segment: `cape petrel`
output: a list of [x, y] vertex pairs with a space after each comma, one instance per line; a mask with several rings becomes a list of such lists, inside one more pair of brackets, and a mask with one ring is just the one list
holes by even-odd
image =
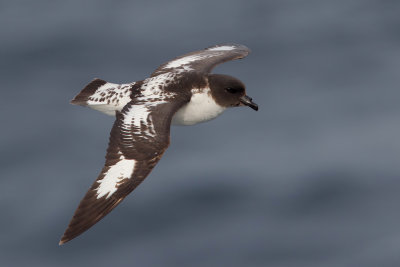
[[210, 71], [218, 64], [232, 60], [246, 57], [251, 51], [245, 46], [234, 44], [221, 44], [178, 57], [160, 66], [145, 80], [124, 84], [118, 84], [110, 83], [100, 79], [96, 79], [89, 83], [70, 103], [78, 105], [86, 106], [116, 117], [110, 135], [105, 164], [98, 177], [79, 204], [59, 244], [63, 244], [78, 236], [95, 224], [112, 210], [145, 179], [160, 159], [170, 143], [170, 124], [191, 125], [214, 119], [229, 107], [248, 106], [257, 111], [259, 107], [246, 95], [244, 83], [235, 78], [227, 75], [211, 74]]

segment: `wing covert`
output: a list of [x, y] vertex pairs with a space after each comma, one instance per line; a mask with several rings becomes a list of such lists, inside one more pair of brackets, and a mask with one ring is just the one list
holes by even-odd
[[250, 49], [243, 45], [235, 44], [229, 44], [222, 44], [214, 46], [201, 50], [189, 53], [176, 58], [164, 64], [159, 67], [153, 72], [151, 76], [153, 77], [163, 73], [170, 72], [188, 72], [193, 71], [205, 73], [209, 73], [216, 65], [232, 60], [246, 57], [250, 53]]

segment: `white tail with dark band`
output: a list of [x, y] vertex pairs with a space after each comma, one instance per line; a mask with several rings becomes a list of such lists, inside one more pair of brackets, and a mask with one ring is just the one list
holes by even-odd
[[122, 84], [118, 84], [110, 83], [100, 79], [95, 79], [86, 86], [79, 94], [75, 96], [71, 103], [77, 105], [86, 106], [104, 113], [108, 115], [115, 116], [115, 111], [121, 111], [124, 106], [131, 100], [130, 96], [132, 86], [136, 83]]

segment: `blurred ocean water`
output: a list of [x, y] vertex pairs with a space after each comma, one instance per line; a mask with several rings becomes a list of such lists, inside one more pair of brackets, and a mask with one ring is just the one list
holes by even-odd
[[[359, 0], [319, 1], [314, 0], [246, 1], [70, 1], [42, 1], [0, 1], [0, 43], [1, 115], [0, 207], [2, 215], [0, 235], [0, 266], [286, 266], [400, 266], [400, 141], [400, 74], [400, 1]], [[118, 83], [144, 79], [159, 65], [181, 54], [223, 42], [243, 43], [253, 50], [248, 58], [218, 66], [213, 72], [233, 75], [246, 83], [248, 93], [260, 107], [259, 113], [245, 108], [231, 109], [215, 121], [191, 127], [172, 127], [170, 148], [148, 178], [108, 216], [80, 237], [61, 247], [57, 244], [80, 200], [101, 169], [113, 119], [95, 111], [70, 105], [69, 100], [95, 77]]]

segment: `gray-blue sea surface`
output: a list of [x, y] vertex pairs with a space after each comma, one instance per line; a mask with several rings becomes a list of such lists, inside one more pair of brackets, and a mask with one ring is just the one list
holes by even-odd
[[[1, 152], [0, 169], [0, 266], [308, 266], [400, 266], [400, 74], [400, 1], [362, 0], [187, 1], [0, 1]], [[144, 79], [159, 65], [181, 54], [223, 42], [242, 43], [253, 50], [246, 59], [218, 66], [213, 72], [234, 75], [246, 84], [248, 93], [261, 108], [258, 112], [245, 108], [231, 109], [212, 122], [190, 127], [172, 127], [171, 146], [149, 177], [110, 214], [80, 237], [59, 248], [58, 242], [81, 198], [97, 176], [102, 167], [113, 118], [92, 110], [70, 105], [69, 101], [93, 78], [98, 77], [111, 82], [122, 83]]]

